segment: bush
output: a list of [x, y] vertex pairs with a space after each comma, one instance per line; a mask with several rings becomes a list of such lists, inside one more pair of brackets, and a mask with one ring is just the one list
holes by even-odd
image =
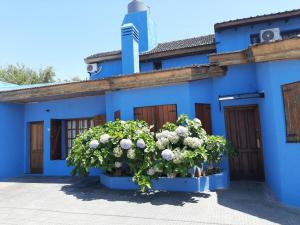
[[207, 135], [199, 119], [190, 120], [185, 114], [178, 118], [177, 124], [169, 123], [165, 124], [160, 132], [155, 134], [150, 131], [151, 127], [143, 121], [121, 121], [109, 122], [104, 125], [93, 128], [77, 137], [74, 142], [72, 150], [67, 159], [69, 166], [75, 166], [71, 174], [84, 176], [88, 174], [91, 168], [100, 168], [105, 170], [110, 176], [132, 176], [134, 181], [140, 186], [141, 192], [151, 188], [151, 179], [165, 176], [170, 177], [185, 177], [195, 175], [191, 172], [191, 168], [205, 164], [209, 165], [206, 173], [219, 170], [219, 164], [224, 154], [231, 156], [233, 151], [227, 141], [222, 137]]

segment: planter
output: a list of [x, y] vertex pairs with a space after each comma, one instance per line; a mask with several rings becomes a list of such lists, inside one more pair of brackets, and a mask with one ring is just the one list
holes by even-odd
[[[227, 171], [218, 174], [212, 175], [206, 177], [192, 178], [167, 178], [163, 177], [156, 180], [152, 180], [152, 184], [153, 190], [164, 191], [190, 192], [198, 193], [200, 192], [211, 191], [228, 188], [229, 184], [229, 180]], [[132, 177], [112, 177], [105, 174], [100, 174], [100, 182], [105, 186], [111, 189], [120, 190], [138, 190], [139, 188], [137, 184], [132, 181]]]

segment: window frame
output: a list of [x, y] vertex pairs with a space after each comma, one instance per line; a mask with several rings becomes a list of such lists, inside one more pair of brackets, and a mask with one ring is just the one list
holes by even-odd
[[[299, 132], [299, 136], [298, 140], [289, 140], [289, 133], [288, 126], [291, 122], [288, 121], [288, 117], [286, 116], [290, 113], [288, 112], [287, 111], [288, 107], [287, 109], [286, 98], [286, 91], [289, 91], [284, 89], [291, 85], [295, 85], [298, 84], [299, 86], [299, 93], [300, 91], [300, 81], [296, 81], [298, 82], [294, 82], [281, 85], [282, 99], [284, 108], [285, 126], [285, 137], [286, 143], [300, 143], [300, 131]], [[299, 108], [299, 115], [300, 113], [300, 106]], [[298, 129], [300, 130], [300, 128]]]
[[[65, 141], [64, 146], [65, 154], [65, 158], [67, 158], [69, 153], [71, 150], [73, 146], [73, 143], [77, 136], [81, 134], [82, 132], [86, 131], [91, 128], [95, 126], [94, 118], [88, 117], [84, 117], [86, 118], [79, 118], [65, 119], [64, 122], [64, 137]], [[79, 128], [80, 121], [84, 121], [87, 120], [87, 126], [80, 129]], [[68, 123], [71, 122], [71, 129], [68, 129]], [[71, 138], [69, 138], [68, 132], [70, 131], [71, 133]], [[73, 129], [73, 122], [75, 122], [75, 129]], [[75, 135], [73, 138], [73, 131], [75, 131]], [[71, 141], [71, 145], [69, 148], [69, 141]], [[92, 124], [94, 125], [91, 125]]]

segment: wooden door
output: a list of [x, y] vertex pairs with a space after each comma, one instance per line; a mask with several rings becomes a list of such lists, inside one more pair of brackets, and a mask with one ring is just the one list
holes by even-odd
[[44, 143], [44, 126], [43, 122], [38, 122], [34, 123], [31, 123], [30, 126], [30, 163], [31, 173], [43, 173], [43, 163]]
[[212, 134], [212, 130], [211, 113], [211, 108], [210, 104], [204, 104], [196, 103], [195, 106], [195, 110], [196, 118], [200, 119], [202, 123], [202, 127], [204, 128], [207, 133], [207, 134], [211, 135]]
[[167, 122], [171, 122], [175, 123], [177, 120], [177, 106], [175, 105], [161, 105], [159, 106], [142, 107], [136, 108], [135, 107], [134, 112], [135, 120], [142, 120], [146, 121], [149, 125], [154, 125], [154, 130], [157, 131], [162, 128], [163, 125]]
[[243, 179], [248, 180], [263, 180], [264, 176], [263, 155], [261, 143], [261, 136], [259, 115], [258, 106], [246, 106], [244, 107], [225, 107], [225, 117], [227, 137], [238, 151], [238, 156], [230, 161], [230, 171], [232, 180], [239, 180]]

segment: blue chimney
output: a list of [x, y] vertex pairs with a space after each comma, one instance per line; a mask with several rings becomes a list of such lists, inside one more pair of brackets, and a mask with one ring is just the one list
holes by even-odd
[[125, 24], [121, 27], [122, 41], [122, 70], [123, 74], [129, 74], [138, 73], [140, 72], [139, 57], [139, 33], [138, 31], [132, 23], [127, 23], [129, 24]]
[[155, 25], [151, 17], [149, 8], [143, 1], [137, 0], [133, 0], [128, 6], [128, 13], [125, 17], [123, 21], [122, 25], [130, 23], [132, 23], [139, 32], [139, 52], [143, 52], [151, 50], [157, 46], [156, 32]]

